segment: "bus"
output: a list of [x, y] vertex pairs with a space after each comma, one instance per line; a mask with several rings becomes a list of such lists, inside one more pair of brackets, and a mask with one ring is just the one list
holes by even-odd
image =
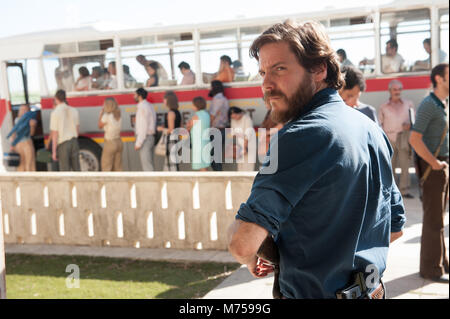
[[[36, 149], [42, 148], [49, 135], [49, 120], [53, 105], [53, 96], [57, 89], [65, 89], [68, 95], [68, 104], [78, 109], [80, 116], [80, 160], [83, 171], [100, 171], [100, 160], [104, 134], [97, 126], [98, 117], [105, 98], [114, 97], [120, 105], [123, 120], [121, 136], [124, 143], [123, 160], [125, 171], [137, 171], [141, 169], [140, 162], [134, 147], [134, 118], [137, 106], [133, 98], [136, 88], [145, 87], [149, 94], [148, 99], [156, 108], [158, 124], [162, 123], [164, 114], [163, 97], [167, 90], [174, 90], [179, 100], [184, 123], [192, 116], [192, 98], [202, 96], [210, 101], [209, 92], [211, 75], [218, 71], [220, 56], [227, 55], [241, 65], [233, 82], [225, 83], [225, 94], [231, 105], [241, 107], [249, 113], [256, 128], [261, 124], [267, 111], [263, 100], [257, 62], [249, 57], [249, 48], [254, 40], [271, 25], [289, 19], [295, 22], [315, 20], [325, 25], [334, 50], [345, 50], [348, 59], [363, 71], [366, 78], [366, 89], [360, 100], [377, 108], [389, 98], [388, 83], [394, 79], [401, 80], [404, 89], [403, 96], [413, 101], [416, 107], [430, 89], [429, 72], [434, 65], [448, 60], [449, 48], [449, 5], [447, 0], [415, 1], [398, 0], [381, 5], [326, 10], [273, 17], [256, 18], [178, 26], [156, 26], [148, 29], [109, 31], [91, 27], [86, 27], [29, 34], [0, 39], [0, 121], [3, 152], [9, 150], [9, 143], [5, 137], [11, 128], [19, 106], [27, 102], [39, 113], [39, 127], [33, 139]], [[399, 54], [405, 59], [402, 67], [397, 70], [385, 70], [383, 64], [386, 42], [391, 39], [397, 39]], [[149, 74], [141, 59], [157, 62], [159, 81], [158, 86], [147, 87]], [[181, 85], [182, 74], [178, 66], [183, 62], [188, 63], [196, 78], [192, 83]], [[90, 82], [89, 86], [80, 90], [78, 84], [82, 67], [88, 70]], [[426, 38], [430, 44], [428, 51], [423, 42]], [[156, 163], [157, 169], [162, 166], [162, 159]], [[104, 86], [104, 82], [115, 85]], [[47, 166], [38, 169], [47, 170]]]

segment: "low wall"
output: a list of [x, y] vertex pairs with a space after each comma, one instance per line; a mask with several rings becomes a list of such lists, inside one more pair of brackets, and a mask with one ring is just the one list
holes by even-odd
[[256, 172], [200, 172], [108, 173], [65, 173], [37, 172], [35, 173], [8, 173], [0, 174], [0, 201], [5, 243], [48, 244], [161, 248], [226, 250], [227, 246], [227, 228], [232, 222], [241, 203], [246, 201], [250, 193], [252, 183]]

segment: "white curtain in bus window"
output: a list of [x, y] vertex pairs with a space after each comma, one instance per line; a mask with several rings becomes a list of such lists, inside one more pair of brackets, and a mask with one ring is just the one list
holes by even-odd
[[239, 37], [238, 41], [239, 51], [238, 62], [234, 62], [235, 76], [235, 81], [258, 81], [262, 79], [259, 75], [259, 68], [258, 63], [256, 59], [250, 57], [249, 50], [254, 40], [264, 32], [270, 26], [255, 26], [251, 27], [243, 27], [239, 29]]
[[341, 66], [345, 66], [352, 65], [359, 68], [365, 75], [375, 72], [375, 47], [374, 32], [375, 28], [372, 16], [362, 16], [329, 20], [329, 26], [325, 25], [333, 48], [337, 52]]
[[115, 65], [115, 56], [112, 38], [103, 40], [87, 41], [75, 43], [49, 44], [44, 47], [43, 59], [44, 71], [47, 82], [48, 94], [53, 95], [58, 89], [62, 89], [67, 92], [118, 89], [117, 77], [117, 73]]
[[[158, 34], [147, 36], [121, 39], [121, 50], [122, 62], [124, 70], [124, 84], [125, 88], [167, 86], [172, 86], [182, 82], [183, 76], [178, 66], [181, 62], [185, 62], [193, 73], [195, 70], [195, 59], [193, 38], [191, 33], [178, 33], [176, 34]], [[190, 82], [186, 84], [195, 84]]]
[[205, 31], [200, 33], [200, 53], [202, 77], [204, 83], [209, 83], [218, 76], [221, 66], [220, 58], [223, 56], [228, 56], [232, 62], [239, 59], [240, 53], [238, 46], [238, 28], [233, 28], [231, 29], [213, 31]]
[[430, 68], [430, 54], [427, 50], [424, 44], [429, 41], [431, 33], [430, 28], [430, 13], [428, 9], [422, 9], [418, 10], [413, 10], [381, 13], [380, 39], [381, 53], [382, 53], [381, 60], [382, 64], [381, 69], [383, 73], [389, 73], [404, 72], [426, 70]]
[[439, 63], [446, 62], [448, 63], [449, 59], [449, 8], [439, 9], [440, 34], [440, 42]]

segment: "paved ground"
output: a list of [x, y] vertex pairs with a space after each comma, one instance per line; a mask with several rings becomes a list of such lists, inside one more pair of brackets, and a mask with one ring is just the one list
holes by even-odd
[[[392, 244], [389, 252], [387, 269], [383, 277], [388, 291], [388, 298], [406, 299], [449, 298], [449, 284], [435, 283], [423, 279], [418, 275], [420, 246], [422, 211], [416, 187], [413, 191], [416, 199], [405, 199], [408, 220], [404, 232], [404, 236]], [[9, 244], [5, 247], [6, 253], [22, 253], [48, 255], [82, 255], [155, 260], [184, 261], [191, 261], [200, 262], [204, 261], [221, 262], [235, 262], [228, 252], [220, 251], [208, 251], [204, 250], [194, 251], [163, 249], [96, 247], [65, 246], [51, 245], [15, 245]], [[251, 276], [244, 265], [206, 295], [204, 299], [270, 299], [273, 279], [272, 275], [263, 279], [256, 279]], [[445, 219], [445, 229], [447, 248], [449, 235], [449, 217], [447, 212]]]

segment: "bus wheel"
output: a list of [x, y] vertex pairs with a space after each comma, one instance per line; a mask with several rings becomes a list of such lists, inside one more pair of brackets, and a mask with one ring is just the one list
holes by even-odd
[[99, 145], [92, 141], [88, 139], [78, 139], [80, 151], [79, 152], [80, 167], [81, 171], [100, 171], [100, 168], [102, 149]]

